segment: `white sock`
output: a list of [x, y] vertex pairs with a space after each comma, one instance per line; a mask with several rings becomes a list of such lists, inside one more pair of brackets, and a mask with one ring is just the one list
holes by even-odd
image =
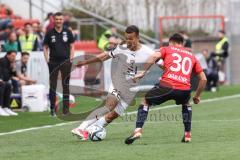
[[105, 127], [108, 123], [107, 121], [106, 123], [105, 116], [102, 117], [93, 124], [93, 125], [97, 125], [103, 127]]
[[83, 121], [79, 126], [78, 129], [85, 130], [86, 130], [86, 128], [93, 124], [93, 123], [97, 121], [97, 119], [95, 118], [91, 118], [93, 119]]
[[99, 117], [101, 117], [110, 111], [107, 107], [104, 106], [104, 107], [99, 108], [90, 113], [88, 117], [87, 117], [85, 121], [82, 122], [78, 128], [82, 130], [85, 130], [99, 119]]

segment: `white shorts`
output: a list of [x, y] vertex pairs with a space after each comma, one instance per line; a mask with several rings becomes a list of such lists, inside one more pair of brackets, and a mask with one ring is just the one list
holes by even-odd
[[129, 105], [123, 101], [119, 101], [119, 102], [115, 108], [114, 110], [119, 116], [123, 116], [125, 112], [125, 111], [128, 107]]
[[129, 91], [129, 88], [125, 89], [123, 88], [119, 89], [121, 90], [115, 89], [111, 86], [109, 90], [109, 94], [114, 95], [119, 101], [117, 105], [114, 110], [118, 115], [123, 116], [125, 111], [134, 99], [136, 94], [136, 92], [133, 92]]

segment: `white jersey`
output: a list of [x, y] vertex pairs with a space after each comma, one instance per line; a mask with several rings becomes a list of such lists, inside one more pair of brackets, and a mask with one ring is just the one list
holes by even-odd
[[112, 76], [117, 76], [117, 78], [125, 78], [122, 80], [128, 81], [128, 83], [133, 83], [133, 81], [131, 80], [137, 73], [139, 71], [143, 69], [143, 65], [145, 64], [147, 60], [154, 52], [154, 51], [145, 45], [142, 44], [141, 48], [140, 49], [136, 51], [132, 51], [127, 48], [126, 45], [118, 45], [116, 48], [109, 52], [109, 57], [110, 55], [113, 59], [112, 66]]
[[151, 49], [145, 45], [142, 44], [140, 49], [136, 51], [132, 51], [127, 48], [126, 45], [118, 45], [116, 48], [109, 52], [109, 56], [112, 57], [111, 72], [112, 84], [110, 88], [109, 93], [110, 93], [116, 96], [120, 101], [120, 103], [116, 109], [116, 112], [120, 115], [122, 115], [124, 111], [134, 98], [136, 94], [136, 92], [131, 92], [130, 89], [131, 88], [136, 86], [140, 84], [139, 83], [133, 82], [132, 78], [140, 71], [142, 70], [144, 65], [148, 59], [154, 52], [155, 51]]

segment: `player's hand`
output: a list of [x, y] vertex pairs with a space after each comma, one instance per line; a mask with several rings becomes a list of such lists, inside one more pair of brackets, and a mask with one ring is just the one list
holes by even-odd
[[200, 97], [195, 97], [197, 96], [193, 97], [193, 100], [194, 104], [198, 104], [200, 101]]
[[137, 76], [136, 74], [132, 80], [135, 82], [139, 80], [144, 77], [145, 73], [146, 72], [140, 72], [142, 73], [138, 73]]
[[36, 84], [37, 82], [37, 80], [31, 80], [31, 83]]

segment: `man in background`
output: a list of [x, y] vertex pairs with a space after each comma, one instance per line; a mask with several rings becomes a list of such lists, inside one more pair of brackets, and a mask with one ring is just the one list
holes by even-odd
[[63, 115], [65, 115], [69, 114], [69, 84], [71, 69], [71, 60], [73, 59], [74, 55], [74, 40], [72, 32], [68, 29], [63, 27], [64, 19], [63, 15], [60, 11], [54, 14], [54, 16], [55, 28], [49, 31], [46, 35], [44, 41], [44, 55], [47, 63], [48, 63], [50, 79], [50, 88], [49, 92], [50, 104], [51, 112], [49, 113], [53, 116], [56, 116], [55, 112], [56, 90], [57, 86], [58, 74], [59, 70], [61, 72], [63, 91], [63, 112], [62, 110]]
[[39, 51], [43, 51], [43, 44], [44, 36], [43, 29], [40, 23], [38, 22], [36, 22], [32, 24], [33, 32], [37, 37], [38, 47], [37, 47]]
[[19, 36], [19, 41], [21, 45], [21, 48], [22, 52], [26, 52], [37, 51], [38, 49], [38, 44], [37, 37], [32, 31], [32, 25], [30, 23], [26, 23], [24, 26], [24, 34]]
[[17, 40], [17, 36], [15, 32], [13, 31], [9, 33], [8, 38], [8, 39], [4, 45], [3, 43], [2, 50], [3, 52], [7, 52], [13, 50], [17, 52], [21, 52], [21, 47], [19, 41]]
[[192, 47], [192, 41], [191, 40], [185, 31], [180, 31], [179, 33], [183, 36], [184, 40], [183, 46], [189, 51], [191, 51]]
[[12, 111], [10, 107], [10, 101], [11, 89], [11, 85], [10, 81], [13, 75], [15, 74], [14, 69], [13, 67], [15, 62], [16, 56], [17, 53], [14, 51], [8, 51], [4, 57], [2, 58], [0, 58], [0, 116], [7, 116], [14, 115], [14, 116], [18, 115], [18, 114]]
[[208, 50], [204, 50], [203, 53], [204, 57], [205, 56], [207, 63], [207, 67], [208, 65], [206, 72], [205, 72], [207, 77], [207, 81], [206, 88], [207, 91], [216, 92], [217, 90], [218, 82], [219, 78], [218, 74], [219, 70], [219, 68], [218, 64], [213, 55], [214, 54], [209, 54]]
[[29, 58], [29, 53], [27, 52], [22, 52], [21, 55], [21, 60], [17, 62], [16, 61], [16, 65], [17, 77], [19, 78], [19, 82], [21, 86], [25, 85], [29, 85], [37, 83], [36, 82], [36, 80], [34, 80], [30, 77], [27, 76], [27, 65]]
[[219, 81], [223, 83], [224, 83], [225, 79], [225, 67], [226, 59], [229, 55], [228, 48], [229, 50], [229, 44], [228, 39], [225, 34], [225, 31], [221, 30], [218, 32], [218, 36], [219, 40], [217, 43], [215, 47], [215, 52], [211, 55], [214, 56], [215, 56], [215, 60], [217, 61], [219, 68]]
[[105, 31], [101, 36], [98, 43], [98, 47], [102, 50], [105, 51], [112, 47], [110, 47], [112, 43], [118, 44], [117, 43], [117, 29], [115, 27], [111, 27], [111, 28]]
[[221, 30], [218, 32], [218, 36], [219, 40], [215, 47], [215, 53], [213, 54], [216, 58], [219, 61], [224, 62], [226, 58], [227, 58], [229, 54], [228, 52], [229, 44], [228, 39], [225, 35], [225, 31]]
[[73, 15], [72, 14], [72, 13], [67, 12], [65, 13], [64, 14], [64, 20], [63, 27], [68, 29], [72, 31], [73, 31], [73, 30], [70, 23]]
[[9, 25], [4, 27], [3, 27], [1, 31], [0, 29], [0, 42], [5, 42], [8, 38], [9, 32], [10, 34], [13, 30], [13, 26]]

